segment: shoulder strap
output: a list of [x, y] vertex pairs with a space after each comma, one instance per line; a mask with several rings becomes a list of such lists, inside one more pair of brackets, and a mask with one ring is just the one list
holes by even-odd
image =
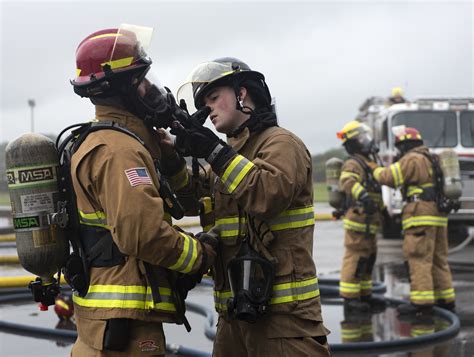
[[378, 192], [381, 191], [381, 187], [379, 183], [375, 180], [372, 169], [368, 166], [366, 162], [360, 158], [354, 155], [351, 155], [350, 158], [351, 159], [355, 160], [362, 168], [366, 174], [367, 176], [367, 180], [368, 186], [373, 187], [374, 191]]

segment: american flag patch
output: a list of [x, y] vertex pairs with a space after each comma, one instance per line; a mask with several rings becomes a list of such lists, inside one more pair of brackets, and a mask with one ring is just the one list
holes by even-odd
[[145, 167], [142, 167], [138, 168], [131, 168], [124, 171], [132, 187], [140, 185], [152, 185], [152, 181]]

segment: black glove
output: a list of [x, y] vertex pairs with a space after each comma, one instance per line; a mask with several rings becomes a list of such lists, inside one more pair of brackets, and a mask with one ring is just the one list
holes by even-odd
[[[191, 116], [186, 122], [178, 121], [180, 122], [175, 121], [172, 125], [171, 133], [177, 136], [175, 145], [178, 151], [185, 156], [190, 156], [207, 159], [211, 154], [214, 149], [219, 144], [220, 140], [214, 132], [201, 124], [199, 120]], [[202, 109], [194, 114], [201, 117], [205, 111], [208, 115], [209, 109]]]
[[364, 211], [366, 214], [371, 215], [377, 212], [377, 206], [373, 199], [370, 196], [367, 191], [364, 190], [360, 195], [359, 199], [363, 205]]
[[197, 284], [201, 282], [202, 278], [202, 274], [196, 273], [192, 274], [188, 274], [178, 273], [176, 283], [176, 288], [181, 299], [185, 300], [187, 296], [189, 291], [193, 289]]
[[218, 249], [219, 241], [216, 234], [212, 232], [212, 230], [209, 232], [202, 232], [198, 233], [195, 237], [203, 244], [207, 244], [212, 247], [212, 248], [215, 252]]

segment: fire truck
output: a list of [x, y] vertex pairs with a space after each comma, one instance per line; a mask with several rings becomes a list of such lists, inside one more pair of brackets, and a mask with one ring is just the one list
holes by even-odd
[[[449, 226], [450, 236], [466, 236], [468, 227], [474, 224], [474, 98], [420, 98], [414, 101], [390, 105], [384, 97], [370, 97], [360, 106], [357, 119], [369, 125], [373, 130], [375, 139], [380, 149], [379, 153], [382, 163], [387, 166], [393, 163], [396, 153], [394, 142], [394, 136], [391, 129], [395, 126], [404, 125], [418, 129], [423, 137], [425, 145], [429, 147], [432, 152], [437, 153], [447, 148], [453, 149], [457, 153], [460, 163], [463, 192], [460, 202], [461, 205], [459, 211], [449, 214]], [[386, 218], [384, 233], [385, 238], [400, 238], [401, 222], [402, 197], [400, 191], [383, 186], [383, 198], [390, 218]]]

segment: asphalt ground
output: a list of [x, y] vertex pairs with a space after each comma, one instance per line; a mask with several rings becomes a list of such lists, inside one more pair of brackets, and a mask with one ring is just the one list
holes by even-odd
[[[462, 327], [457, 337], [449, 342], [409, 352], [393, 352], [386, 354], [370, 354], [370, 356], [474, 356], [474, 304], [472, 303], [474, 294], [474, 270], [467, 270], [466, 265], [461, 265], [464, 270], [453, 270], [454, 285], [457, 296], [457, 311]], [[326, 222], [316, 222], [313, 251], [319, 277], [337, 277], [343, 254], [343, 230], [341, 222], [328, 221]], [[400, 241], [390, 241], [381, 239], [379, 243], [378, 262], [375, 271], [375, 279], [383, 281], [387, 284], [387, 295], [398, 298], [407, 298], [409, 291], [407, 276], [403, 268]], [[69, 356], [70, 345], [57, 344], [56, 342], [0, 333], [0, 356]], [[53, 311], [39, 312], [34, 302], [26, 304], [12, 304], [0, 306], [0, 319], [14, 322], [54, 328], [59, 321]], [[190, 312], [188, 317], [193, 328], [192, 332], [188, 335], [183, 326], [165, 325], [166, 342], [180, 344], [205, 351], [211, 351], [213, 343], [204, 336], [204, 321], [202, 317]], [[393, 308], [370, 317], [373, 333], [371, 338], [376, 341], [405, 338], [409, 337], [410, 326], [399, 321]], [[323, 317], [326, 325], [332, 332], [329, 338], [329, 343], [341, 343], [341, 322], [346, 318], [340, 306], [323, 304]], [[213, 307], [211, 287], [201, 286], [190, 292], [189, 297], [190, 301]], [[474, 255], [474, 245], [471, 245], [449, 258], [454, 262], [472, 262]], [[20, 266], [0, 266], [0, 275], [5, 276], [25, 275], [27, 274]], [[0, 250], [0, 255], [15, 254], [15, 248], [6, 248]]]

